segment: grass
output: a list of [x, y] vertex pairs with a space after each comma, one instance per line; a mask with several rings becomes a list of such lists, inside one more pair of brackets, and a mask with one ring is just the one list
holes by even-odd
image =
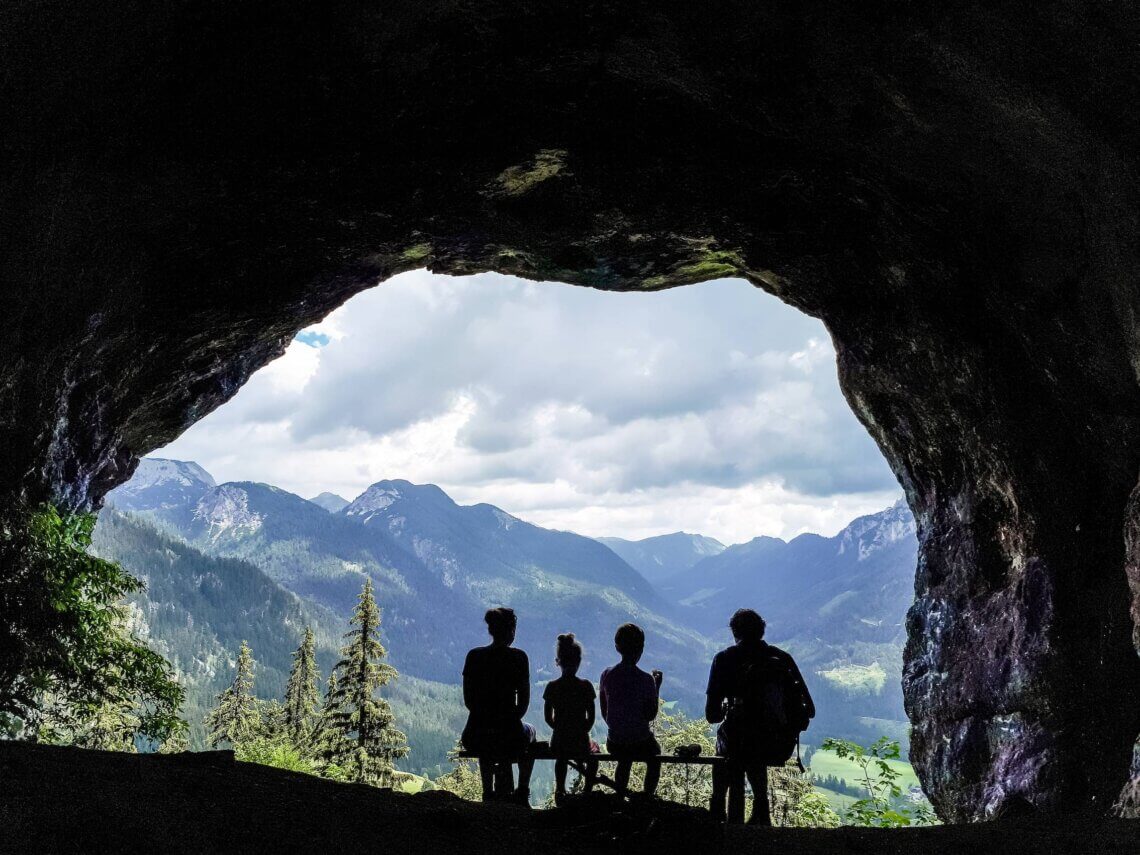
[[819, 672], [819, 675], [825, 679], [835, 687], [853, 695], [863, 696], [868, 695], [876, 696], [882, 693], [886, 680], [886, 672], [877, 661], [869, 665], [845, 665]]
[[414, 794], [422, 791], [427, 783], [427, 779], [418, 775], [410, 775], [402, 780], [401, 780], [395, 789], [403, 793]]
[[838, 814], [842, 817], [850, 806], [852, 804], [857, 801], [856, 797], [836, 792], [816, 785], [814, 789], [825, 797], [830, 807]]
[[[820, 779], [832, 775], [845, 780], [850, 784], [859, 785], [863, 780], [861, 771], [853, 761], [840, 759], [833, 752], [818, 750], [811, 755], [810, 772]], [[904, 790], [919, 783], [916, 773], [909, 762], [902, 760], [888, 760], [887, 763], [900, 774], [899, 784]]]

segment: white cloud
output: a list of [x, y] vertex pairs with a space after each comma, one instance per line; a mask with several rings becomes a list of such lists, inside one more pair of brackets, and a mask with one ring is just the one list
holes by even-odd
[[262, 480], [307, 496], [329, 489], [351, 498], [377, 479], [397, 477], [439, 484], [461, 502], [488, 501], [537, 523], [586, 533], [639, 537], [683, 528], [738, 542], [761, 533], [788, 536], [807, 530], [831, 533], [856, 515], [883, 507], [900, 493], [885, 463], [838, 393], [833, 350], [822, 325], [739, 281], [708, 283], [656, 294], [616, 294], [490, 275], [459, 279], [419, 271], [401, 276], [350, 300], [254, 377], [235, 399], [195, 426], [160, 454], [199, 461], [219, 480]]

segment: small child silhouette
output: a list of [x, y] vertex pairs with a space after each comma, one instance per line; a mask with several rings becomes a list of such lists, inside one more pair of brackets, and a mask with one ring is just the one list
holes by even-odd
[[[544, 692], [546, 722], [552, 729], [551, 748], [556, 756], [555, 774], [556, 778], [555, 801], [560, 804], [566, 795], [565, 786], [568, 768], [568, 759], [582, 759], [598, 751], [597, 745], [590, 740], [590, 732], [595, 720], [595, 691], [591, 681], [576, 677], [582, 661], [583, 649], [572, 633], [558, 635], [556, 651], [556, 664], [561, 668], [562, 676], [548, 683]], [[586, 792], [592, 791], [597, 768], [597, 760], [586, 760]]]

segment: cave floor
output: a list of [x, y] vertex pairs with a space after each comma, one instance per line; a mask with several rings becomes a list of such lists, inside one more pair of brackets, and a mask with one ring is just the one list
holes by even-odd
[[0, 852], [307, 852], [522, 853], [643, 852], [824, 853], [1032, 853], [1061, 852], [1140, 853], [1140, 824], [1134, 821], [1074, 819], [1044, 823], [1023, 819], [973, 825], [904, 830], [840, 829], [725, 829], [710, 822], [703, 812], [672, 805], [620, 806], [610, 798], [598, 797], [586, 805], [554, 811], [530, 811], [510, 806], [472, 804], [442, 792], [409, 795], [331, 782], [261, 766], [232, 762], [227, 754], [133, 755], [0, 742]]

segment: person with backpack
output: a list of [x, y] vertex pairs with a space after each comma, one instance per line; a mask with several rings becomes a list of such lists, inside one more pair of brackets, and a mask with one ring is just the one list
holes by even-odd
[[744, 822], [744, 780], [746, 775], [755, 796], [750, 824], [771, 825], [767, 791], [767, 766], [783, 766], [798, 746], [799, 736], [815, 715], [814, 704], [796, 663], [788, 653], [764, 641], [766, 625], [762, 617], [752, 609], [739, 609], [728, 622], [736, 643], [713, 658], [706, 695], [706, 717], [710, 724], [718, 724], [717, 753], [727, 761], [713, 770], [713, 790], [710, 809], [715, 818], [733, 823]]

